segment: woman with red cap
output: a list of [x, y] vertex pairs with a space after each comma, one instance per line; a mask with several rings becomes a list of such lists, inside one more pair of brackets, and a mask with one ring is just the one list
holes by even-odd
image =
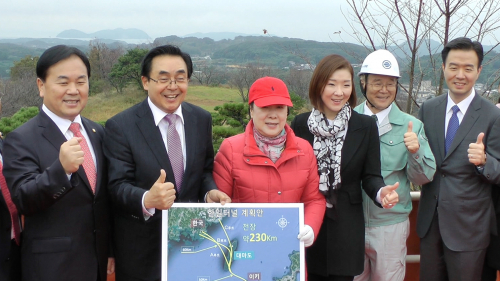
[[311, 145], [306, 141], [297, 137], [286, 122], [288, 113], [288, 107], [293, 106], [286, 86], [282, 80], [271, 77], [264, 77], [255, 81], [249, 91], [250, 120], [244, 133], [225, 139], [222, 144], [215, 158], [213, 177], [219, 189], [231, 197], [233, 203], [304, 203], [304, 216], [305, 224], [298, 236], [304, 243], [307, 248], [312, 244], [320, 228], [325, 210], [325, 200], [318, 188], [318, 173], [316, 161]]

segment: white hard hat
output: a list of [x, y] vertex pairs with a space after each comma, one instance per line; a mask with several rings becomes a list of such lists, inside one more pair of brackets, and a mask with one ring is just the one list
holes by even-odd
[[365, 59], [361, 67], [361, 69], [358, 75], [367, 74], [374, 74], [390, 76], [400, 78], [399, 68], [398, 63], [396, 59], [392, 53], [386, 50], [382, 49], [381, 50], [377, 50], [369, 54]]

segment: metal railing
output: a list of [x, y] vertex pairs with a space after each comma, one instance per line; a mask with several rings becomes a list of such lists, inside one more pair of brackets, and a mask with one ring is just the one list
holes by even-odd
[[[420, 263], [420, 255], [407, 255], [406, 258], [406, 263]], [[419, 201], [420, 199], [420, 191], [414, 191], [410, 192], [410, 193], [412, 201]]]

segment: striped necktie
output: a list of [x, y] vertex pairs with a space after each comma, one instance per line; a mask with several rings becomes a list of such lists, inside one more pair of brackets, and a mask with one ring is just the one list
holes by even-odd
[[164, 117], [168, 124], [167, 133], [167, 143], [168, 155], [172, 169], [174, 173], [175, 181], [178, 193], [180, 190], [182, 185], [184, 170], [184, 162], [181, 143], [179, 134], [176, 128], [176, 124], [177, 114], [168, 114]]

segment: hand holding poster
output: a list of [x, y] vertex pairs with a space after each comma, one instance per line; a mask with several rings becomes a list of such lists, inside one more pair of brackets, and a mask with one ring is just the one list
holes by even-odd
[[169, 211], [163, 211], [162, 270], [162, 280], [212, 281], [221, 280], [268, 280], [272, 281], [305, 280], [304, 265], [304, 247], [297, 237], [301, 226], [303, 226], [303, 203], [276, 204], [272, 203], [245, 204], [235, 203], [225, 205], [200, 203], [175, 203]]

